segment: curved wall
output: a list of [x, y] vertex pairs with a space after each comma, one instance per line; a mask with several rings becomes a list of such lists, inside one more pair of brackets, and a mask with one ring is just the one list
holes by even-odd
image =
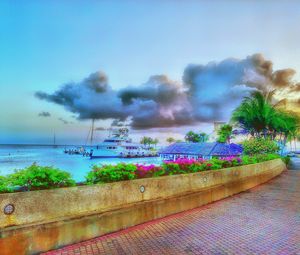
[[[248, 189], [267, 181], [281, 173], [286, 167], [281, 158], [257, 164], [196, 173], [144, 179], [97, 185], [28, 192], [5, 194], [0, 195], [0, 246], [1, 254], [32, 254], [57, 248], [69, 244], [85, 240], [175, 213], [194, 208], [232, 195]], [[4, 215], [3, 208], [9, 204], [14, 205], [15, 211], [10, 215]]]

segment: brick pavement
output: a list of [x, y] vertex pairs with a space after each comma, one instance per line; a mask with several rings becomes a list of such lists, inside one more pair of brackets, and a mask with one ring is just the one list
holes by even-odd
[[49, 255], [91, 255], [95, 254], [130, 255], [154, 255], [197, 254], [201, 255], [212, 254], [216, 255], [235, 254], [245, 255], [250, 254], [286, 255], [295, 254], [300, 254], [300, 171], [294, 171], [288, 170], [278, 177], [265, 184], [234, 196], [202, 207], [143, 224], [121, 231], [45, 253]]

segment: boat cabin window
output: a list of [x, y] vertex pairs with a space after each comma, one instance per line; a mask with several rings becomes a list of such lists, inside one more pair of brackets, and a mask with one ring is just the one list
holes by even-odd
[[131, 149], [138, 149], [138, 147], [132, 146], [126, 146], [126, 149], [130, 150]]

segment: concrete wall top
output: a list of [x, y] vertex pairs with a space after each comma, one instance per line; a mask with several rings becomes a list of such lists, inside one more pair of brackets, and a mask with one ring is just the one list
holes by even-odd
[[[224, 184], [259, 174], [266, 171], [278, 168], [286, 168], [281, 158], [256, 164], [235, 167], [225, 169], [200, 172], [192, 174], [185, 174], [152, 178], [148, 178], [104, 184], [47, 190], [14, 193], [0, 194], [0, 204], [1, 208], [0, 217], [0, 228], [18, 225], [43, 223], [50, 222], [65, 218], [72, 218], [99, 213], [123, 207], [144, 201], [167, 198], [197, 191], [217, 185]], [[3, 208], [9, 204], [14, 205], [15, 211], [10, 215], [4, 215]]]

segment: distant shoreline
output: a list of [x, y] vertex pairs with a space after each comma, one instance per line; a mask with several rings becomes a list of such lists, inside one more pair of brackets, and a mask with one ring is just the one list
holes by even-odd
[[78, 145], [72, 144], [57, 144], [55, 145], [51, 144], [0, 144], [0, 146], [39, 146], [50, 147], [48, 146], [57, 147], [71, 146], [75, 146], [77, 147], [79, 146], [83, 146], [87, 147], [96, 146], [94, 145], [84, 145], [76, 144]]

